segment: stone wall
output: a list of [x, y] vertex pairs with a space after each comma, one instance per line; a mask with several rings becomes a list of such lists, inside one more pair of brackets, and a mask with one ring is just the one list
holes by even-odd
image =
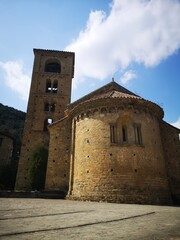
[[65, 118], [64, 119], [60, 121], [49, 127], [49, 131], [51, 136], [49, 146], [49, 153], [47, 169], [46, 180], [45, 188], [47, 191], [56, 190], [62, 191], [67, 193], [69, 186], [69, 173], [70, 163], [71, 141], [71, 119]]
[[27, 125], [25, 123], [25, 127], [23, 136], [23, 140], [22, 142], [20, 158], [18, 166], [18, 171], [16, 181], [16, 190], [30, 190], [29, 178], [28, 177], [30, 164], [31, 162], [33, 152], [39, 147], [43, 147], [41, 146], [48, 148], [49, 142], [49, 137], [48, 133], [40, 131], [35, 132], [31, 130], [28, 131]]
[[166, 162], [168, 177], [169, 183], [171, 190], [171, 192], [174, 202], [180, 203], [180, 139], [179, 137], [180, 133], [180, 129], [178, 129], [162, 121], [161, 126], [162, 138]]
[[[69, 198], [76, 199], [116, 202], [143, 203], [166, 203], [171, 201], [168, 185], [163, 151], [159, 125], [159, 120], [156, 116], [144, 111], [140, 111], [136, 108], [128, 107], [123, 109], [113, 106], [112, 100], [109, 107], [94, 108], [100, 103], [91, 103], [94, 109], [89, 110], [84, 107], [84, 111], [89, 114], [81, 114], [77, 116], [74, 121], [74, 144], [71, 160], [71, 171], [72, 175], [70, 185]], [[141, 144], [136, 143], [134, 129], [134, 124], [141, 126], [142, 140]], [[117, 136], [117, 143], [111, 143], [110, 128], [111, 123], [116, 126]], [[122, 127], [126, 125], [127, 133], [127, 142], [123, 142], [122, 137]]]
[[[26, 118], [24, 129], [22, 145], [21, 151], [16, 182], [16, 190], [25, 190], [29, 189], [28, 171], [30, 164], [31, 156], [34, 150], [39, 146], [43, 146], [48, 148], [49, 142], [49, 134], [45, 126], [45, 122], [48, 121], [53, 122], [57, 121], [64, 116], [64, 112], [71, 99], [71, 85], [74, 72], [74, 53], [69, 52], [35, 49], [34, 50], [35, 57], [30, 92], [28, 106]], [[45, 71], [46, 65], [46, 64], [50, 62], [58, 62], [60, 65], [60, 71], [50, 72], [52, 71]], [[48, 80], [51, 84], [51, 90], [53, 90], [52, 84], [56, 81], [57, 83], [57, 88], [54, 92], [52, 91], [47, 91], [47, 86]], [[53, 111], [48, 107], [47, 109], [46, 104], [50, 105], [53, 104], [54, 109]]]
[[0, 132], [0, 167], [3, 166], [5, 166], [11, 163], [12, 154], [13, 150], [13, 141], [12, 137], [6, 136], [8, 135], [2, 134]]

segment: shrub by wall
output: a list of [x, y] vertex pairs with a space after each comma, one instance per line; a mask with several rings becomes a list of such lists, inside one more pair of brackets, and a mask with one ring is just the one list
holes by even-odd
[[44, 189], [46, 173], [47, 163], [48, 155], [48, 151], [46, 148], [42, 147], [39, 147], [33, 152], [30, 166], [29, 171], [29, 175], [30, 185], [32, 190], [42, 190]]

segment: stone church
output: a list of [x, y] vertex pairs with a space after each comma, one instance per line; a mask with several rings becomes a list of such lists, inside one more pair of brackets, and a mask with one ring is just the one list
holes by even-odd
[[37, 49], [33, 50], [35, 55], [29, 99], [22, 146], [16, 183], [16, 190], [25, 190], [29, 189], [28, 171], [32, 153], [37, 146], [45, 146], [49, 151], [45, 184], [45, 191], [64, 191], [68, 199], [133, 203], [166, 204], [180, 201], [180, 142], [179, 138], [180, 130], [172, 126], [163, 120], [164, 113], [162, 108], [153, 102], [144, 99], [116, 83], [112, 80], [107, 84], [72, 103], [71, 102], [71, 88], [74, 71], [75, 54], [71, 52]]

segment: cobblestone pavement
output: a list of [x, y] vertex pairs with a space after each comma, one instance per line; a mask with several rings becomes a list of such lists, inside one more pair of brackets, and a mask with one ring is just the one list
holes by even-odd
[[28, 240], [33, 239], [37, 240], [41, 239], [46, 240], [53, 240], [60, 239], [67, 240], [72, 239], [79, 240], [83, 239], [90, 240], [97, 240], [101, 239], [106, 240], [122, 239], [129, 240], [146, 240], [180, 240], [180, 207], [141, 205], [115, 204], [107, 203], [84, 202], [64, 200], [42, 199], [2, 198], [0, 200], [0, 239], [7, 240]]

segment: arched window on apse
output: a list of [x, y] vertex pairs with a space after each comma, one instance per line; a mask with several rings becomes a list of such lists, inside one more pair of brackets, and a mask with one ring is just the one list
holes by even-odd
[[127, 135], [127, 127], [126, 126], [122, 126], [122, 141], [123, 143], [127, 143], [128, 142]]
[[110, 142], [113, 144], [117, 143], [117, 126], [114, 124], [110, 124]]
[[135, 139], [135, 143], [139, 145], [142, 145], [142, 140], [141, 125], [139, 124], [134, 124], [134, 129]]
[[131, 131], [133, 131], [132, 125], [133, 123], [133, 119], [127, 114], [121, 114], [117, 120], [117, 124], [118, 132], [119, 141], [120, 145], [132, 144], [131, 133]]

